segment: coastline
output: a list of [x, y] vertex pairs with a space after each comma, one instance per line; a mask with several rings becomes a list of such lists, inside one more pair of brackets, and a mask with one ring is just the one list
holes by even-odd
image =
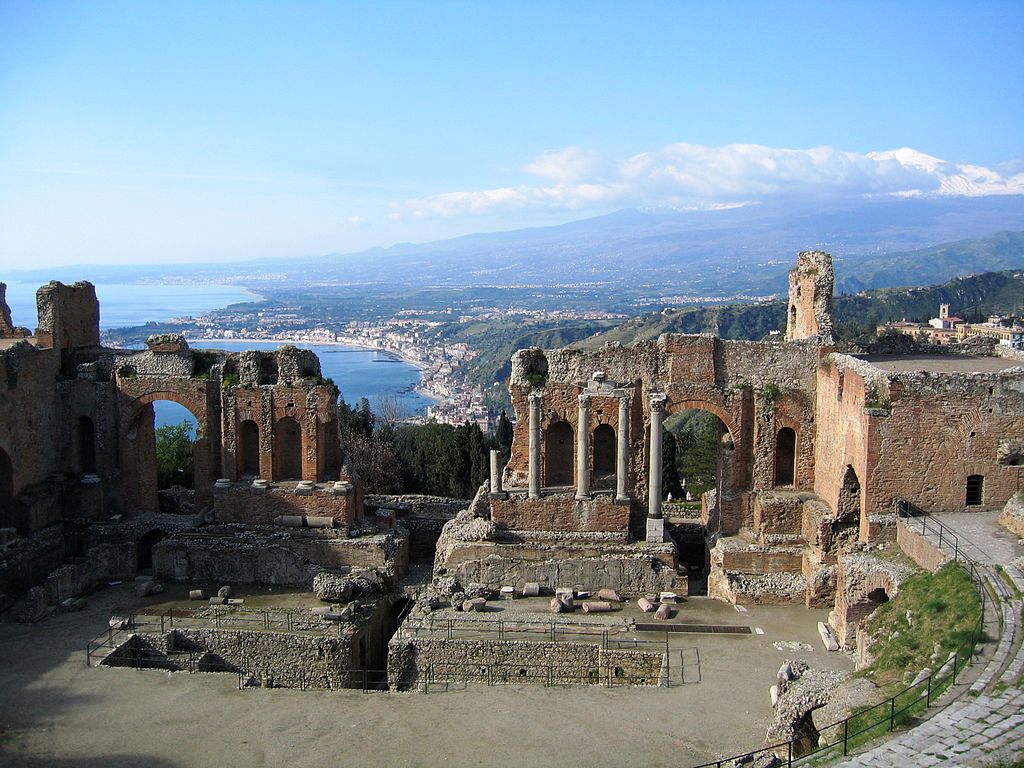
[[420, 370], [427, 370], [430, 365], [420, 360], [413, 359], [391, 349], [354, 342], [342, 341], [315, 341], [300, 339], [258, 338], [249, 337], [241, 338], [210, 337], [195, 339], [186, 337], [186, 341], [191, 345], [209, 342], [226, 342], [235, 343], [252, 342], [264, 344], [290, 344], [296, 346], [332, 346], [345, 347], [380, 352], [410, 365]]
[[291, 344], [297, 346], [334, 346], [378, 352], [389, 356], [397, 360], [412, 366], [421, 372], [420, 383], [414, 387], [414, 391], [433, 403], [440, 404], [447, 402], [444, 397], [423, 386], [423, 379], [422, 372], [428, 369], [429, 365], [419, 360], [414, 360], [396, 351], [362, 343], [338, 341], [314, 341], [299, 339], [260, 338], [247, 337], [243, 338], [209, 337], [195, 339], [186, 337], [189, 346], [221, 342], [239, 343], [252, 342], [264, 344]]

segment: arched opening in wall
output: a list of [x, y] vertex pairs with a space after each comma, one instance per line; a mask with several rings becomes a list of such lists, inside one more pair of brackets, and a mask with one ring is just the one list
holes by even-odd
[[[195, 416], [181, 404], [172, 400], [157, 399], [141, 407], [128, 435], [129, 439], [136, 441], [139, 451], [138, 455], [139, 471], [145, 474], [152, 472], [156, 475], [156, 490], [166, 490], [173, 487], [192, 489], [196, 487], [196, 443], [198, 432], [198, 422]], [[153, 445], [153, 460], [149, 458], [145, 443], [151, 440]], [[174, 512], [178, 510], [164, 509], [162, 503], [162, 511]]]
[[690, 408], [671, 413], [665, 418], [662, 460], [663, 474], [664, 513], [669, 522], [669, 531], [678, 548], [680, 573], [687, 576], [689, 593], [695, 595], [707, 594], [707, 580], [709, 565], [708, 530], [719, 530], [721, 522], [721, 506], [724, 467], [735, 449], [729, 430], [719, 416], [707, 410]]
[[984, 490], [984, 476], [975, 474], [967, 477], [966, 486], [966, 506], [979, 506], [983, 504]]
[[273, 451], [274, 465], [274, 480], [297, 480], [302, 479], [302, 438], [300, 425], [294, 418], [286, 416], [277, 421], [274, 428], [274, 447]]
[[0, 447], [0, 527], [16, 527], [14, 503], [13, 465], [9, 455]]
[[792, 428], [784, 427], [777, 432], [776, 439], [775, 462], [775, 472], [774, 485], [779, 486], [790, 486], [795, 484], [796, 476], [796, 433]]
[[243, 420], [239, 426], [238, 432], [239, 454], [239, 474], [242, 479], [252, 479], [260, 476], [260, 442], [258, 425], [253, 420]]
[[832, 527], [832, 536], [837, 548], [845, 542], [854, 540], [859, 532], [861, 512], [861, 489], [859, 479], [856, 472], [851, 465], [847, 465], [841, 485], [837, 502], [837, 518]]
[[870, 605], [870, 610], [872, 611], [877, 607], [889, 601], [889, 597], [887, 591], [882, 586], [869, 591], [866, 597]]
[[81, 416], [77, 424], [77, 470], [83, 474], [95, 474], [97, 467], [96, 462], [95, 429], [93, 421], [88, 416]]
[[721, 454], [728, 441], [722, 441], [729, 431], [721, 419], [714, 413], [699, 409], [687, 409], [670, 414], [664, 422], [665, 436], [663, 443], [663, 493], [667, 497], [670, 492], [674, 501], [685, 502], [699, 509], [701, 496], [707, 492], [718, 489], [721, 472]]
[[574, 482], [574, 429], [567, 421], [557, 421], [550, 425], [544, 433], [544, 487], [571, 486]]
[[164, 533], [158, 529], [153, 529], [144, 534], [140, 539], [137, 546], [137, 571], [142, 571], [152, 569], [153, 565], [153, 547], [164, 538]]
[[791, 330], [795, 332], [796, 328], [797, 309], [795, 305], [790, 306], [789, 318], [789, 322], [791, 327]]
[[613, 487], [615, 482], [616, 462], [616, 436], [615, 429], [607, 424], [601, 424], [594, 429], [593, 436], [593, 472], [592, 485], [597, 488]]

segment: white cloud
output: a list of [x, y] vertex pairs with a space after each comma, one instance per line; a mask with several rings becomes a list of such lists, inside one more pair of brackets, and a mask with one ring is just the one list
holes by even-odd
[[617, 162], [576, 147], [544, 153], [524, 167], [527, 172], [552, 183], [452, 192], [408, 200], [396, 207], [395, 216], [431, 217], [500, 212], [519, 209], [553, 209], [576, 210], [630, 206], [647, 207], [712, 208], [732, 207], [759, 199], [883, 195], [961, 195], [1024, 194], [1024, 174], [1005, 176], [990, 168], [951, 163], [907, 148], [863, 154], [822, 147], [807, 149], [788, 149], [749, 144], [736, 144], [719, 147], [676, 143]]
[[358, 215], [354, 215], [347, 218], [347, 223], [355, 227], [360, 227], [368, 224], [368, 220], [364, 217]]

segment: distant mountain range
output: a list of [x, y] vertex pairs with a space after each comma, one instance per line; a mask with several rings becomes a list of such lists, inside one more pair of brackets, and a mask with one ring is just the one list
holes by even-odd
[[[849, 292], [890, 285], [938, 283], [955, 276], [984, 271], [1024, 267], [1024, 195], [986, 195], [829, 200], [818, 204], [772, 202], [716, 211], [627, 210], [556, 226], [469, 235], [449, 240], [372, 249], [357, 253], [200, 266], [97, 267], [34, 271], [21, 279], [82, 278], [94, 280], [177, 279], [232, 282], [260, 289], [359, 285], [382, 290], [430, 286], [567, 286], [585, 284], [620, 286], [655, 297], [665, 295], [716, 296], [763, 295], [785, 291], [785, 274], [799, 250], [816, 248], [830, 251], [836, 259], [839, 291]], [[950, 183], [982, 183], [965, 172], [950, 175]]]

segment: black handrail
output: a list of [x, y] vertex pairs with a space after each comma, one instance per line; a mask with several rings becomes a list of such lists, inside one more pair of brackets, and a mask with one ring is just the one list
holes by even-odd
[[[979, 594], [981, 603], [979, 619], [969, 643], [954, 651], [952, 671], [942, 676], [932, 672], [923, 680], [900, 691], [891, 697], [844, 719], [818, 729], [819, 733], [842, 727], [842, 740], [820, 746], [802, 754], [794, 755], [794, 748], [801, 742], [798, 738], [701, 764], [693, 768], [722, 768], [727, 765], [749, 762], [758, 756], [770, 753], [778, 756], [784, 752], [787, 766], [827, 750], [837, 749], [841, 742], [844, 757], [849, 754], [850, 740], [884, 724], [890, 734], [902, 720], [902, 716], [918, 705], [923, 697], [926, 708], [930, 707], [933, 696], [947, 680], [954, 686], [958, 672], [972, 664], [977, 648], [983, 637], [987, 589], [981, 574], [981, 566], [961, 550], [959, 537], [944, 524], [905, 500], [897, 499], [894, 504], [897, 516], [903, 520], [920, 519], [922, 534], [927, 534], [929, 525], [939, 533], [939, 550], [944, 545], [953, 548], [953, 560], [964, 568]], [[888, 710], [882, 718], [851, 732], [850, 724], [879, 709]], [[897, 700], [915, 691], [919, 694], [910, 698], [910, 703], [897, 707]], [[942, 672], [948, 664], [948, 660], [937, 672]]]

